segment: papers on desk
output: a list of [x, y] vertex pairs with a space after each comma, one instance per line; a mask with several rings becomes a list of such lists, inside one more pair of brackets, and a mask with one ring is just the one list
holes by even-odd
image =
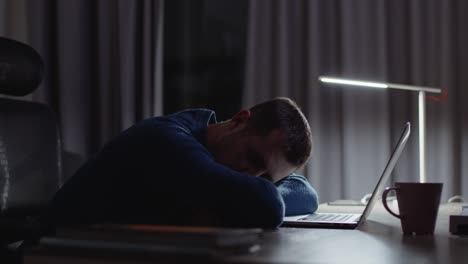
[[[192, 260], [212, 260], [227, 255], [253, 252], [259, 249], [261, 229], [233, 229], [202, 227], [186, 227], [143, 225], [102, 225], [98, 226], [73, 228], [59, 228], [55, 237], [44, 237], [40, 239], [38, 245], [31, 247], [25, 252], [24, 264], [53, 263], [65, 263], [73, 259], [99, 260], [103, 259], [110, 260], [119, 260], [119, 263], [136, 263], [140, 260]], [[104, 263], [98, 261], [89, 263]]]

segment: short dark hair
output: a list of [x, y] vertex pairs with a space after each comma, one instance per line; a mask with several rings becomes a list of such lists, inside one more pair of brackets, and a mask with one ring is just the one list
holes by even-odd
[[312, 139], [310, 127], [304, 115], [296, 103], [291, 99], [284, 97], [278, 97], [273, 99], [256, 105], [250, 108], [251, 114], [251, 118], [249, 121], [248, 127], [260, 136], [266, 136], [275, 129], [279, 129], [285, 132], [287, 136], [287, 142], [284, 148], [284, 153], [286, 158], [289, 163], [298, 167], [299, 167], [305, 164], [310, 155], [312, 147]]

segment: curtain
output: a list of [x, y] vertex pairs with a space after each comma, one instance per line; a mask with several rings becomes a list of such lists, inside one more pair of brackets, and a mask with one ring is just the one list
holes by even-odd
[[41, 54], [45, 62], [45, 77], [41, 85], [32, 95], [32, 100], [46, 103], [56, 112], [60, 125], [64, 150], [78, 154], [84, 160], [96, 152], [110, 139], [123, 130], [139, 120], [162, 113], [162, 21], [163, 1], [87, 0], [74, 1], [58, 0], [29, 0], [25, 3], [29, 44]]
[[28, 42], [27, 33], [27, 24], [25, 2], [27, 0], [0, 0], [0, 36], [1, 36], [17, 40], [23, 42]]
[[412, 135], [392, 175], [392, 181], [419, 181], [418, 120], [418, 105], [417, 92], [324, 85], [319, 83], [318, 76], [324, 75], [444, 88], [449, 92], [448, 100], [441, 102], [426, 99], [426, 157], [428, 182], [444, 182], [443, 199], [459, 194], [468, 199], [468, 153], [468, 122], [464, 118], [468, 113], [468, 106], [465, 102], [468, 98], [468, 75], [463, 73], [468, 65], [468, 35], [464, 29], [468, 22], [468, 3], [464, 1], [416, 0], [358, 0], [354, 1], [336, 0], [257, 0], [250, 3], [245, 86], [243, 94], [243, 103], [245, 107], [276, 96], [288, 96], [299, 104], [310, 122], [313, 136], [313, 150], [311, 159], [302, 171], [317, 190], [322, 201], [341, 199], [357, 199], [372, 191], [386, 163], [406, 121], [412, 121]]
[[[14, 99], [43, 102], [48, 105], [56, 115], [60, 132], [58, 152], [50, 151], [56, 149], [57, 136], [49, 133], [53, 128], [55, 120], [49, 116], [49, 112], [36, 105], [24, 104], [12, 109], [20, 109], [16, 115], [21, 117], [22, 110], [39, 109], [35, 116], [31, 117], [26, 114], [23, 118], [28, 124], [22, 124], [12, 119], [3, 130], [9, 132], [19, 127], [18, 134], [25, 139], [21, 144], [11, 145], [9, 149], [10, 159], [6, 158], [6, 147], [2, 145], [5, 167], [4, 177], [0, 177], [2, 204], [1, 212], [5, 211], [9, 206], [18, 208], [44, 205], [59, 186], [88, 158], [99, 150], [104, 144], [121, 131], [139, 120], [162, 113], [162, 44], [163, 0], [124, 1], [110, 0], [81, 0], [77, 1], [57, 0], [0, 0], [0, 36], [17, 40], [30, 45], [39, 52], [45, 63], [44, 79], [39, 88], [32, 94]], [[38, 129], [21, 131], [21, 128], [34, 128]], [[38, 153], [43, 153], [42, 157], [34, 157]], [[13, 135], [9, 141], [15, 143]], [[3, 109], [10, 109], [7, 104]], [[43, 142], [36, 142], [41, 137]], [[8, 164], [10, 162], [11, 174]]]

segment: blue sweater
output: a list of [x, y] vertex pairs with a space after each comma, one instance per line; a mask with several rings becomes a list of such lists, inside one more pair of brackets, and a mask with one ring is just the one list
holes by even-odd
[[215, 112], [209, 110], [198, 109], [147, 119], [133, 126], [105, 145], [103, 149], [75, 173], [55, 195], [43, 215], [47, 221], [53, 224], [74, 224], [111, 222], [116, 223], [144, 223], [182, 225], [213, 225], [235, 227], [254, 227], [273, 228], [282, 224], [283, 215], [310, 213], [316, 210], [318, 202], [316, 193], [304, 177], [296, 175], [291, 175], [274, 184], [264, 178], [251, 176], [235, 171], [216, 162], [204, 144], [204, 136], [208, 124], [216, 122]]

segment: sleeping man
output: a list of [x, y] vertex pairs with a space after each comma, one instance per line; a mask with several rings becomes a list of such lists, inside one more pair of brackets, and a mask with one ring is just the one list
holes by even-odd
[[203, 109], [191, 109], [174, 114], [146, 119], [129, 128], [104, 146], [102, 150], [75, 173], [53, 197], [43, 215], [43, 220], [52, 225], [104, 223], [130, 223], [176, 225], [203, 225], [233, 227], [251, 227], [274, 228], [281, 225], [284, 215], [313, 213], [317, 207], [318, 201], [317, 194], [304, 177], [292, 173], [305, 164], [311, 152], [311, 132], [307, 121], [297, 105], [289, 98], [276, 98], [239, 112], [227, 121], [217, 123], [214, 111]]

